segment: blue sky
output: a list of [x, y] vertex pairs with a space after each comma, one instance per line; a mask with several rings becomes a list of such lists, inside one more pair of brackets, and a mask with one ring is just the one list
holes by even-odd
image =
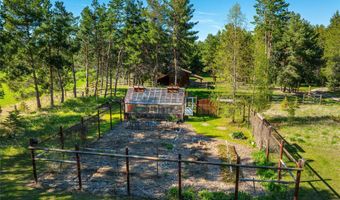
[[[254, 9], [255, 0], [191, 0], [194, 6], [195, 10], [193, 21], [197, 21], [200, 22], [196, 25], [195, 30], [199, 31], [198, 35], [200, 40], [204, 40], [209, 33], [215, 34], [218, 30], [222, 29], [227, 22], [227, 15], [230, 8], [237, 2], [241, 5], [241, 10], [245, 15], [247, 20], [247, 24], [246, 26], [248, 30], [252, 30], [253, 26], [251, 23], [255, 14], [255, 7]], [[340, 0], [286, 0], [290, 5], [289, 10], [302, 14], [300, 15], [312, 24], [322, 24], [327, 26], [332, 15], [338, 10], [340, 10]], [[86, 6], [91, 4], [91, 0], [65, 0], [64, 2], [67, 9], [73, 12], [76, 16], [80, 15], [81, 10]], [[102, 3], [106, 3], [110, 0], [98, 0]]]

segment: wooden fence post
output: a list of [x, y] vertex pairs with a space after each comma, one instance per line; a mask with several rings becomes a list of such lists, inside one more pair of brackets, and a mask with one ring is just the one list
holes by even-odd
[[99, 140], [101, 136], [100, 129], [100, 113], [98, 108], [97, 115], [97, 128], [98, 134], [98, 138]]
[[[82, 190], [82, 184], [81, 173], [81, 169], [80, 160], [79, 153], [76, 153], [77, 170], [78, 182], [79, 186], [79, 190]], [[78, 151], [79, 151], [79, 145], [75, 145], [75, 150]]]
[[179, 200], [182, 200], [182, 187], [181, 172], [181, 154], [178, 154], [178, 194]]
[[60, 137], [61, 149], [64, 149], [64, 138], [63, 129], [61, 125], [60, 127], [59, 133]]
[[113, 128], [112, 119], [112, 106], [110, 103], [109, 107], [110, 117], [110, 130], [114, 129]]
[[238, 197], [239, 183], [240, 167], [238, 166], [240, 163], [240, 158], [241, 157], [237, 156], [237, 162], [236, 171], [235, 184], [234, 199], [234, 200], [238, 200]]
[[266, 145], [266, 161], [268, 162], [269, 161], [270, 147], [269, 148], [270, 144], [270, 139], [272, 130], [272, 126], [267, 127], [269, 128], [269, 129]]
[[281, 180], [281, 162], [283, 154], [284, 142], [285, 141], [281, 140], [280, 145], [280, 151], [278, 165], [278, 169], [279, 167], [278, 172], [278, 180]]
[[303, 94], [302, 100], [302, 104], [304, 104], [305, 96], [305, 94]]
[[322, 103], [322, 95], [320, 95], [319, 102], [320, 106]]
[[[36, 184], [38, 183], [37, 172], [36, 168], [35, 155], [34, 149], [31, 149], [31, 156], [32, 164], [33, 176]], [[33, 146], [37, 145], [37, 141], [33, 139], [30, 139], [29, 142], [29, 146], [31, 147], [35, 147]]]
[[129, 156], [128, 158], [129, 152], [128, 148], [127, 146], [125, 150], [126, 156], [126, 171], [127, 187], [127, 193], [129, 197], [130, 195], [130, 180], [129, 165]]
[[[294, 198], [292, 199], [297, 200], [298, 200], [299, 190], [300, 181], [301, 175], [301, 171], [297, 171], [295, 183], [295, 185]], [[299, 159], [298, 164], [298, 168], [302, 168], [303, 162], [301, 159]]]

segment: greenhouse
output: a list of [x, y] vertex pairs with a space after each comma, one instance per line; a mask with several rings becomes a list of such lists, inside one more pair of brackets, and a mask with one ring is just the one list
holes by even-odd
[[157, 88], [146, 88], [139, 86], [132, 87], [134, 88], [129, 88], [125, 97], [124, 105], [125, 103], [124, 115], [127, 120], [141, 119], [164, 120], [181, 120], [184, 118], [185, 106], [185, 89], [177, 87]]

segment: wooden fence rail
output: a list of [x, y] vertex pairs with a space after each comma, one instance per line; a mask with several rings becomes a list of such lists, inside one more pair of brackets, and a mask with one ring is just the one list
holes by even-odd
[[[257, 140], [257, 144], [261, 149], [263, 143], [266, 144], [265, 151], [266, 149], [266, 157], [269, 161], [269, 155], [272, 150], [276, 148], [279, 149], [279, 158], [278, 165], [280, 169], [278, 171], [278, 177], [280, 181], [281, 177], [281, 165], [285, 166], [286, 165], [282, 160], [283, 155], [287, 157], [290, 161], [294, 162], [297, 167], [302, 167], [309, 171], [311, 175], [317, 177], [331, 193], [334, 197], [340, 199], [340, 195], [315, 169], [307, 162], [303, 162], [303, 157], [297, 152], [290, 152], [288, 148], [290, 145], [286, 139], [278, 132], [278, 130], [271, 126], [271, 124], [262, 116], [254, 111], [250, 115], [250, 122], [252, 126], [252, 132], [256, 142]], [[301, 174], [297, 174], [295, 178], [296, 183], [297, 187], [300, 183], [300, 178]], [[267, 128], [269, 132], [268, 135], [264, 133]], [[318, 191], [315, 192], [318, 194]]]

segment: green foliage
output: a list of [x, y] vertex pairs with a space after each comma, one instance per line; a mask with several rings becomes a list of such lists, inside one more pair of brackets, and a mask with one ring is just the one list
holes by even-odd
[[[285, 196], [287, 193], [287, 188], [283, 185], [276, 183], [270, 182], [266, 182], [261, 184], [264, 186], [271, 192], [266, 198], [269, 198], [273, 194], [274, 197], [276, 193], [279, 196]], [[274, 164], [272, 163], [267, 161], [265, 152], [261, 150], [262, 151], [258, 151], [252, 154], [252, 156], [257, 166], [271, 166]], [[266, 180], [273, 180], [277, 179], [277, 172], [273, 170], [267, 169], [257, 169], [257, 173], [260, 177], [261, 179]]]
[[244, 134], [243, 132], [233, 132], [232, 134], [232, 138], [237, 139], [246, 140], [247, 138]]
[[339, 51], [340, 47], [340, 14], [338, 10], [333, 16], [330, 21], [330, 25], [327, 27], [325, 35], [325, 48], [324, 57], [327, 61], [326, 66], [323, 70], [323, 74], [324, 74], [327, 80], [327, 84], [329, 88], [335, 90], [336, 87], [340, 86], [340, 55]]
[[[182, 196], [183, 200], [196, 200], [196, 193], [193, 188], [189, 187], [186, 187], [182, 188]], [[179, 199], [178, 194], [178, 189], [177, 187], [173, 187], [169, 189], [166, 194], [166, 199], [169, 200], [175, 200]]]
[[184, 1], [170, 0], [168, 3], [167, 14], [168, 18], [167, 22], [168, 30], [170, 35], [171, 43], [171, 47], [174, 53], [171, 55], [173, 60], [173, 66], [177, 67], [180, 66], [186, 68], [190, 62], [190, 56], [194, 47], [194, 42], [197, 38], [197, 31], [194, 31], [193, 28], [198, 22], [193, 22], [192, 20], [194, 11], [193, 4], [190, 3], [190, 1]]
[[27, 104], [23, 101], [19, 104], [18, 110], [23, 113], [25, 113], [29, 112], [29, 108]]
[[0, 84], [0, 99], [3, 99], [5, 94], [3, 88], [2, 89], [2, 84]]
[[161, 147], [162, 146], [169, 150], [171, 150], [175, 147], [170, 143], [161, 143]]
[[[182, 189], [182, 196], [184, 200], [230, 200], [234, 199], [234, 194], [232, 193], [219, 192], [215, 192], [204, 189], [197, 191], [190, 187], [186, 187]], [[177, 187], [173, 187], [168, 190], [166, 197], [167, 200], [177, 200], [178, 198], [178, 189]], [[239, 192], [239, 196], [238, 196], [240, 200], [248, 200], [257, 199], [255, 198], [254, 198], [249, 194], [243, 192]]]
[[282, 63], [279, 69], [278, 76], [278, 81], [284, 88], [288, 87], [289, 89], [296, 88], [302, 83], [308, 84], [317, 83], [319, 79], [319, 74], [320, 68], [322, 64], [322, 50], [318, 43], [317, 38], [318, 40], [317, 34], [314, 28], [310, 23], [305, 20], [301, 18], [299, 14], [291, 13], [286, 29], [283, 34], [282, 39], [279, 44], [284, 54], [282, 54], [280, 59]]
[[295, 117], [296, 108], [297, 110], [299, 107], [298, 102], [298, 98], [296, 97], [295, 96], [294, 100], [290, 100], [286, 95], [285, 97], [281, 103], [281, 109], [287, 112], [289, 117], [289, 119], [291, 119]]
[[25, 126], [25, 122], [24, 124], [23, 120], [20, 115], [19, 111], [11, 111], [4, 121], [0, 123], [4, 129], [2, 134], [1, 135], [2, 137], [6, 137], [10, 138], [14, 137], [23, 133]]
[[270, 101], [271, 93], [270, 86], [269, 65], [269, 61], [265, 52], [265, 44], [262, 40], [262, 35], [261, 31], [255, 31], [254, 61], [253, 81], [252, 84], [253, 89], [252, 100], [252, 104], [256, 111], [262, 111], [270, 107]]

